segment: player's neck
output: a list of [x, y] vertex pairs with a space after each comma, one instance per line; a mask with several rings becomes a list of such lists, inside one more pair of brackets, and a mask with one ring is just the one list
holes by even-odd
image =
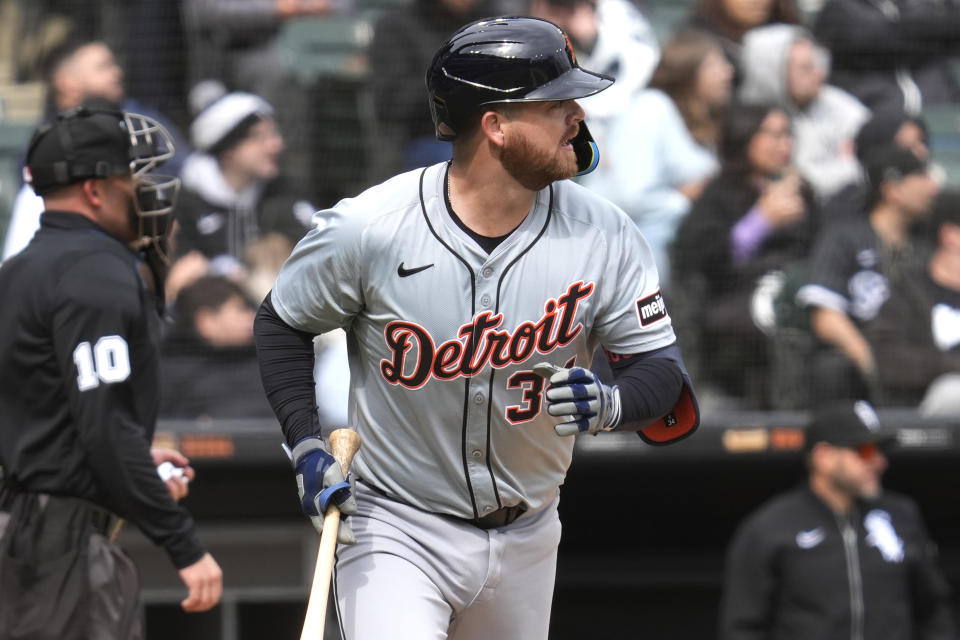
[[453, 163], [450, 167], [448, 178], [448, 195], [454, 212], [466, 226], [478, 234], [489, 237], [495, 237], [505, 235], [518, 226], [530, 211], [535, 199], [536, 193], [525, 188], [508, 176], [506, 178], [499, 167], [486, 170], [475, 163]]

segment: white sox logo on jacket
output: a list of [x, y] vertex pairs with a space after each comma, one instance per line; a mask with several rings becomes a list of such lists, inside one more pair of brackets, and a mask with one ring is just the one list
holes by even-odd
[[428, 331], [416, 323], [403, 321], [390, 322], [385, 329], [385, 340], [392, 356], [381, 361], [380, 369], [385, 381], [412, 389], [420, 388], [432, 377], [441, 380], [451, 380], [460, 377], [473, 377], [488, 365], [497, 368], [523, 363], [536, 353], [547, 354], [556, 348], [570, 343], [583, 329], [582, 323], [573, 324], [579, 303], [589, 297], [594, 289], [593, 283], [578, 282], [571, 285], [564, 294], [545, 303], [544, 314], [537, 322], [523, 322], [511, 332], [498, 330], [503, 320], [503, 314], [494, 314], [488, 311], [480, 313], [471, 323], [461, 326], [457, 332], [458, 338], [445, 341], [438, 346]]

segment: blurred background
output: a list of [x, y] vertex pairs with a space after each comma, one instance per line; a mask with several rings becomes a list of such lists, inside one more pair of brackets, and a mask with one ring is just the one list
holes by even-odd
[[[611, 90], [581, 101], [602, 155], [597, 171], [578, 180], [621, 206], [643, 231], [658, 262], [663, 292], [698, 393], [703, 419], [697, 436], [665, 449], [650, 448], [628, 434], [580, 439], [560, 506], [564, 528], [550, 638], [715, 638], [724, 550], [739, 520], [765, 499], [801, 480], [802, 431], [811, 408], [835, 398], [870, 398], [898, 443], [885, 483], [918, 499], [954, 589], [960, 589], [960, 503], [955, 496], [960, 448], [960, 3], [946, 0], [202, 0], [0, 0], [0, 234], [4, 259], [22, 249], [36, 229], [42, 204], [21, 180], [22, 160], [32, 129], [61, 109], [101, 99], [158, 119], [173, 132], [178, 152], [167, 168], [184, 180], [166, 295], [169, 321], [164, 339], [162, 416], [157, 438], [188, 455], [199, 475], [186, 502], [225, 575], [224, 603], [207, 614], [184, 616], [178, 579], [168, 561], [135, 530], [122, 533], [141, 570], [149, 637], [240, 639], [298, 637], [316, 554], [316, 535], [300, 514], [278, 424], [262, 396], [252, 339], [253, 312], [315, 212], [397, 173], [449, 159], [449, 145], [434, 140], [423, 77], [435, 49], [457, 27], [483, 15], [534, 15], [552, 20], [568, 31], [583, 67], [617, 77]], [[326, 426], [347, 424], [347, 373], [344, 335], [333, 332], [315, 342], [319, 410]]]

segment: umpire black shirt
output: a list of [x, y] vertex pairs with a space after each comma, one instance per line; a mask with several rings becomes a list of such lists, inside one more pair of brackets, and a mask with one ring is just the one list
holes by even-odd
[[158, 347], [160, 324], [153, 293], [146, 289], [138, 269], [139, 258], [126, 245], [83, 216], [71, 212], [46, 211], [41, 218], [41, 227], [28, 247], [0, 266], [0, 459], [5, 481], [18, 490], [72, 496], [89, 500], [137, 524], [148, 537], [165, 549], [178, 569], [198, 561], [204, 553], [190, 516], [172, 500], [149, 455], [158, 405]]

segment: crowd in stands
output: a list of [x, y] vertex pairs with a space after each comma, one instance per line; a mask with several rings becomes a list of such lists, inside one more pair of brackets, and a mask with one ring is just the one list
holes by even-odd
[[[435, 139], [423, 77], [433, 51], [456, 27], [484, 15], [525, 14], [549, 19], [567, 30], [582, 66], [617, 78], [612, 90], [581, 101], [602, 158], [596, 171], [577, 180], [619, 204], [642, 230], [657, 259], [664, 295], [705, 409], [804, 409], [837, 397], [869, 397], [877, 406], [920, 407], [929, 415], [960, 417], [960, 197], [932, 156], [924, 112], [933, 105], [960, 105], [960, 1], [836, 0], [796, 3], [792, 0], [688, 0], [685, 17], [669, 26], [651, 24], [651, 5], [670, 0], [397, 0], [368, 5], [368, 0], [181, 0], [177, 10], [161, 0], [134, 0], [112, 21], [103, 0], [40, 0], [22, 19], [48, 18], [47, 28], [11, 61], [17, 81], [44, 81], [47, 98], [42, 119], [89, 100], [103, 100], [160, 120], [173, 133], [178, 152], [166, 169], [183, 178], [166, 295], [170, 317], [165, 358], [166, 418], [269, 416], [269, 407], [257, 397], [251, 309], [266, 295], [280, 266], [319, 210], [347, 193], [316, 168], [341, 161], [338, 157], [318, 159], [326, 136], [351, 136], [364, 165], [354, 170], [369, 185], [391, 174], [449, 159], [450, 145]], [[328, 95], [298, 79], [283, 51], [284, 28], [293, 21], [329, 19], [351, 15], [372, 30], [362, 47], [367, 65], [356, 88], [356, 131], [344, 133], [317, 116]], [[4, 257], [21, 250], [36, 229], [43, 202], [20, 184], [5, 240]], [[317, 340], [318, 375], [347, 376], [342, 336]], [[321, 409], [345, 419], [345, 386], [343, 396], [321, 399]], [[152, 59], [139, 44], [158, 47]]]

